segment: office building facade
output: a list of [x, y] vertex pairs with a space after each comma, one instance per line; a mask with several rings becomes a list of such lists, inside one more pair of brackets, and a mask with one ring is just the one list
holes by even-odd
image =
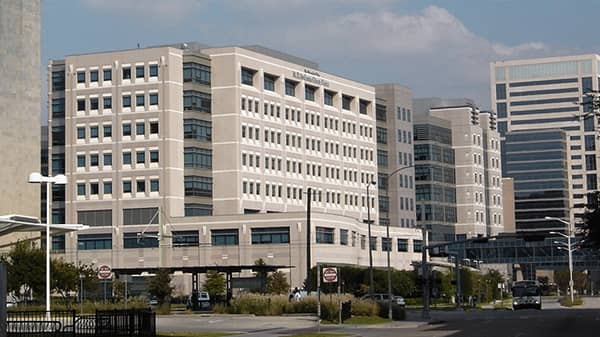
[[[132, 268], [233, 263], [253, 263], [252, 259], [262, 257], [265, 261], [294, 267], [290, 273], [292, 284], [300, 286], [306, 271], [306, 223], [303, 215], [309, 201], [316, 218], [311, 224], [312, 264], [322, 262], [366, 265], [362, 242], [372, 242], [375, 266], [385, 266], [385, 250], [392, 250], [394, 267], [407, 268], [418, 255], [420, 233], [413, 229], [394, 229], [390, 241], [382, 236], [383, 227], [378, 226], [378, 190], [372, 187], [367, 203], [367, 183], [377, 178], [376, 152], [375, 91], [374, 87], [322, 72], [316, 63], [257, 46], [213, 48], [194, 43], [70, 56], [49, 64], [49, 157], [51, 174], [65, 172], [70, 182], [64, 192], [64, 202], [55, 202], [55, 216], [69, 223], [82, 223], [92, 226], [90, 230], [62, 237], [65, 255], [71, 260], [110, 264], [114, 268]], [[366, 221], [369, 215], [375, 222], [372, 238], [368, 241]]]
[[[472, 101], [464, 99], [450, 99], [428, 98], [414, 100], [413, 105], [416, 114], [444, 120], [450, 124], [445, 128], [451, 130], [451, 142], [454, 153], [456, 208], [456, 219], [455, 230], [456, 238], [461, 239], [483, 235], [486, 236], [495, 235], [503, 230], [502, 215], [502, 194], [500, 148], [499, 134], [496, 130], [495, 114], [491, 112], [480, 111]], [[436, 196], [431, 196], [435, 200], [440, 199], [439, 193], [441, 189], [437, 188]], [[432, 164], [431, 168], [439, 176], [440, 170]], [[444, 181], [448, 182], [452, 180], [448, 176]], [[416, 117], [420, 120], [427, 117]], [[437, 219], [442, 219], [438, 214]]]
[[[568, 151], [568, 178], [570, 215], [565, 219], [572, 222], [583, 213], [587, 198], [587, 194], [597, 190], [597, 175], [598, 160], [597, 156], [598, 140], [596, 132], [598, 123], [596, 114], [592, 113], [591, 97], [585, 94], [591, 90], [599, 90], [599, 55], [583, 55], [493, 62], [490, 67], [491, 81], [491, 100], [498, 113], [498, 128], [503, 138], [507, 132], [545, 129], [561, 129], [567, 133]], [[550, 222], [542, 227], [554, 226], [565, 227], [558, 222]]]
[[379, 225], [387, 225], [405, 228], [416, 228], [415, 209], [413, 141], [412, 94], [409, 88], [396, 84], [381, 84], [375, 86], [376, 92], [376, 112], [377, 160], [378, 174], [377, 187], [379, 191]]

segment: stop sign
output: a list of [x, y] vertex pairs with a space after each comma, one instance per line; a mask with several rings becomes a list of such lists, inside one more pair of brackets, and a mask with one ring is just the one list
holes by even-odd
[[326, 283], [331, 283], [336, 282], [338, 281], [337, 268], [328, 267], [323, 269], [323, 281]]
[[101, 279], [110, 279], [112, 276], [112, 271], [110, 266], [106, 265], [100, 265], [98, 268], [98, 278]]

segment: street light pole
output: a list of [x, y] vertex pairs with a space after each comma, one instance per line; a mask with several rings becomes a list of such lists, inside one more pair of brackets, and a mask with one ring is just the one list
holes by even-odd
[[52, 222], [51, 213], [52, 193], [51, 184], [66, 184], [67, 180], [65, 176], [61, 174], [51, 177], [44, 176], [37, 172], [29, 174], [29, 183], [46, 183], [46, 262], [46, 310], [48, 314], [51, 308], [50, 297], [50, 250], [51, 246], [50, 227]]
[[[572, 304], [574, 301], [574, 292], [573, 269], [573, 259], [572, 254], [573, 250], [571, 238], [572, 234], [572, 228], [571, 223], [559, 218], [546, 216], [545, 219], [548, 220], [553, 220], [561, 222], [567, 226], [567, 233], [566, 235], [562, 233], [558, 232], [549, 232], [552, 234], [559, 235], [567, 239], [567, 245], [566, 249], [568, 252], [569, 279], [570, 298]], [[558, 247], [559, 249], [564, 247]]]
[[369, 263], [369, 295], [373, 294], [374, 281], [373, 274], [373, 262], [371, 242], [371, 220], [370, 211], [371, 207], [369, 190], [371, 185], [375, 185], [375, 181], [371, 181], [371, 182], [367, 184], [367, 215], [368, 231], [368, 235]]

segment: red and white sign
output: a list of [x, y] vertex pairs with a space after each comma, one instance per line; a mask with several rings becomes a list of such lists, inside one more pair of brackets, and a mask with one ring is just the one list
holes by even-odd
[[329, 268], [324, 268], [322, 274], [323, 272], [323, 282], [327, 283], [331, 283], [338, 282], [338, 279], [337, 268], [327, 267]]
[[108, 265], [100, 265], [98, 268], [98, 278], [101, 279], [108, 279], [112, 278], [112, 270], [110, 266]]

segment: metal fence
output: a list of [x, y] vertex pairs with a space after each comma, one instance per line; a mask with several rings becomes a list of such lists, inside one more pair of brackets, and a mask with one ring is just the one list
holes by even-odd
[[149, 310], [121, 310], [99, 311], [91, 315], [76, 315], [75, 311], [8, 311], [6, 337], [90, 337], [94, 336], [105, 337], [111, 336], [120, 337], [156, 337], [156, 314]]

